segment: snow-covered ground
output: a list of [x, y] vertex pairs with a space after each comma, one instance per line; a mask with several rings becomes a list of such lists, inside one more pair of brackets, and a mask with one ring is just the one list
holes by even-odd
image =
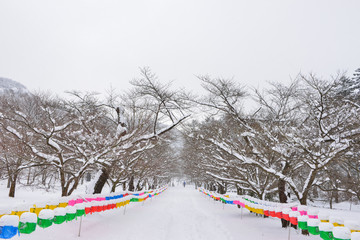
[[[244, 209], [241, 217], [241, 210], [233, 205], [227, 205], [223, 208], [223, 204], [213, 201], [190, 186], [185, 188], [181, 187], [171, 187], [166, 191], [152, 200], [148, 200], [143, 203], [133, 203], [128, 205], [125, 216], [123, 213], [123, 208], [95, 214], [83, 218], [81, 235], [80, 239], [93, 240], [104, 239], [108, 240], [123, 239], [171, 240], [206, 239], [206, 240], [219, 239], [223, 240], [234, 239], [254, 239], [258, 240], [265, 239], [287, 239], [289, 230], [280, 228], [280, 221], [273, 219], [265, 219], [255, 216]], [[30, 235], [23, 235], [12, 238], [25, 240], [78, 239], [78, 235], [80, 220], [58, 225], [54, 225], [46, 229], [37, 228], [35, 232]], [[293, 229], [291, 229], [291, 239], [319, 239], [319, 237], [309, 236], [311, 237], [302, 236]]]

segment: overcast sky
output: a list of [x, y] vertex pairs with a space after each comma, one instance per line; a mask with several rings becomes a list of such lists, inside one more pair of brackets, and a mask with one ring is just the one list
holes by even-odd
[[355, 69], [360, 67], [360, 0], [354, 0], [220, 0], [81, 0], [0, 0], [0, 75], [20, 82], [32, 90], [42, 89], [60, 93], [66, 90], [98, 91], [102, 92], [112, 86], [117, 89], [129, 88], [128, 81], [139, 75], [139, 67], [149, 66], [163, 81], [174, 80], [175, 85], [198, 91], [200, 87], [196, 75], [207, 74], [214, 76], [231, 77], [247, 86], [262, 87], [266, 81], [289, 81], [290, 77], [295, 77], [300, 71], [304, 73], [313, 72], [326, 77], [342, 69], [352, 74]]

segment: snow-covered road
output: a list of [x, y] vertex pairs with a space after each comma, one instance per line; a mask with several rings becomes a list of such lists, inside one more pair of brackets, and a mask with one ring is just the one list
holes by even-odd
[[[209, 240], [252, 239], [257, 240], [266, 239], [270, 240], [275, 239], [287, 239], [289, 230], [281, 229], [279, 220], [267, 219], [256, 217], [245, 210], [241, 219], [241, 210], [232, 205], [225, 205], [224, 210], [222, 204], [214, 201], [197, 191], [192, 187], [175, 187], [169, 189], [159, 196], [143, 203], [133, 203], [128, 207], [125, 216], [123, 213], [123, 208], [110, 211], [85, 217], [82, 223], [82, 230], [80, 239], [92, 240], [128, 240], [144, 239], [149, 240], [200, 240], [204, 239]], [[68, 239], [79, 239], [77, 236], [79, 227], [79, 221], [75, 221], [64, 224], [52, 226], [46, 229], [38, 229], [31, 235], [21, 235], [18, 239], [27, 239], [46, 240], [55, 239], [59, 240]], [[299, 234], [293, 229], [291, 231], [291, 239], [319, 239], [319, 237], [306, 237]]]

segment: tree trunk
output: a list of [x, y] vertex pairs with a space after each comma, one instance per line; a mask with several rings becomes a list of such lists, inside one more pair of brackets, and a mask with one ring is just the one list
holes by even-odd
[[76, 178], [72, 181], [74, 181], [74, 183], [70, 190], [69, 189], [70, 185], [69, 183], [67, 187], [68, 193], [67, 191], [67, 196], [69, 196], [74, 192], [72, 191], [76, 190], [80, 180], [79, 178]]
[[10, 197], [15, 197], [15, 189], [16, 185], [17, 177], [18, 174], [16, 172], [13, 176], [13, 180], [12, 178], [11, 181], [9, 176], [10, 183], [9, 196]]
[[300, 204], [303, 205], [307, 205], [307, 195], [304, 194], [302, 198], [300, 200]]
[[331, 210], [333, 207], [332, 205], [333, 201], [333, 190], [330, 195], [330, 199], [329, 204]]
[[223, 184], [218, 183], [217, 186], [218, 184], [218, 191], [216, 191], [220, 194], [225, 194], [226, 192], [225, 188]]
[[152, 184], [151, 188], [154, 189], [157, 187], [157, 179], [154, 175], [153, 182], [153, 186]]
[[136, 191], [141, 191], [143, 187], [142, 187], [140, 183], [141, 182], [140, 179], [137, 183], [136, 187]]
[[339, 203], [339, 196], [338, 191], [334, 191], [334, 195], [335, 203]]
[[109, 177], [109, 174], [107, 169], [104, 168], [103, 167], [102, 172], [100, 176], [95, 185], [93, 194], [100, 194], [103, 188]]
[[[280, 179], [279, 178], [278, 185], [278, 190], [280, 203], [287, 203], [287, 198], [285, 190], [286, 182], [284, 180]], [[282, 228], [287, 228], [289, 225], [289, 221], [287, 221], [283, 219], [281, 219], [281, 222]]]
[[61, 185], [62, 195], [60, 196], [67, 196], [67, 190], [66, 185], [65, 174], [63, 170], [62, 169], [58, 170], [60, 171], [60, 179]]
[[[280, 203], [287, 203], [288, 197], [287, 199], [286, 190], [286, 181], [282, 180], [284, 179], [279, 179], [278, 182], [278, 187], [279, 199]], [[282, 171], [282, 174], [287, 175], [289, 172], [290, 168], [290, 164], [287, 162], [286, 162], [284, 167]], [[290, 224], [290, 222], [283, 219], [281, 219], [281, 222], [282, 228], [287, 228]]]
[[116, 182], [112, 184], [111, 192], [115, 192], [117, 183]]
[[237, 195], [243, 195], [243, 191], [242, 188], [237, 185], [236, 184]]
[[131, 176], [128, 186], [128, 190], [130, 191], [134, 191], [135, 187], [134, 186], [134, 176]]
[[317, 187], [313, 188], [313, 195], [314, 199], [318, 198], [319, 196], [317, 188], [315, 188]]
[[30, 180], [31, 172], [30, 168], [29, 168], [27, 176], [27, 185], [31, 184], [30, 183]]
[[[305, 192], [303, 196], [300, 200], [300, 204], [303, 205], [307, 205], [307, 195]], [[309, 235], [309, 234], [308, 230], [302, 230], [302, 235]]]

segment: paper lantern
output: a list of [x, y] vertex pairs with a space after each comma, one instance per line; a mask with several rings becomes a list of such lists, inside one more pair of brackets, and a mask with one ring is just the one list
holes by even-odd
[[333, 230], [333, 240], [351, 240], [351, 234], [350, 230], [346, 227], [334, 227]]
[[76, 209], [76, 216], [79, 217], [84, 216], [85, 214], [85, 204], [81, 203], [77, 203], [79, 204], [75, 204], [74, 206]]
[[85, 198], [87, 202], [90, 202], [95, 201], [97, 200], [91, 197], [87, 197]]
[[3, 215], [0, 219], [0, 238], [7, 239], [14, 237], [17, 233], [18, 235], [19, 216], [15, 215]]
[[320, 237], [324, 240], [331, 240], [333, 239], [332, 228], [333, 230], [333, 225], [331, 223], [327, 222], [320, 222], [319, 227]]
[[66, 215], [67, 213], [65, 208], [59, 207], [54, 209], [54, 216], [53, 223], [56, 224], [61, 224], [66, 221]]
[[98, 211], [98, 212], [102, 212], [106, 210], [105, 209], [106, 203], [102, 201], [98, 203], [98, 209], [97, 207]]
[[344, 221], [342, 217], [334, 216], [330, 216], [329, 218], [330, 224], [331, 222], [334, 226], [335, 227], [343, 227], [344, 225]]
[[316, 219], [308, 219], [307, 224], [309, 233], [313, 235], [319, 235], [320, 233], [319, 228], [320, 220]]
[[20, 217], [23, 213], [28, 212], [30, 209], [29, 205], [25, 204], [19, 204], [14, 207], [14, 211], [12, 215], [16, 215]]
[[351, 240], [360, 240], [360, 232], [353, 232], [351, 235]]
[[301, 216], [307, 215], [307, 206], [305, 205], [299, 205], [298, 208], [298, 210]]
[[107, 210], [112, 210], [114, 207], [114, 202], [113, 204], [114, 200], [109, 200], [107, 203]]
[[41, 210], [38, 216], [38, 225], [42, 228], [46, 228], [51, 226], [53, 222], [54, 215], [54, 211], [50, 209], [44, 209], [42, 210]]
[[349, 228], [351, 232], [360, 232], [360, 223], [356, 221], [346, 220], [344, 223], [345, 227]]
[[66, 220], [67, 222], [70, 221], [74, 220], [76, 217], [76, 213], [77, 211], [75, 207], [71, 206], [68, 206], [65, 208], [66, 212]]
[[92, 202], [91, 205], [91, 213], [93, 213], [97, 212], [97, 203], [96, 202]]
[[111, 201], [111, 209], [113, 209], [117, 208], [116, 203], [117, 199], [116, 201], [115, 199]]
[[68, 204], [69, 199], [70, 201], [69, 197], [62, 197], [59, 199], [59, 203], [58, 207], [62, 207], [65, 208]]
[[100, 212], [103, 211], [104, 207], [103, 209], [103, 203], [101, 202], [96, 202], [96, 206], [95, 204], [96, 208], [96, 212]]
[[298, 218], [300, 215], [301, 214], [297, 211], [291, 211], [289, 214], [289, 216], [291, 224], [296, 225], [294, 226], [298, 225]]
[[282, 218], [287, 221], [290, 221], [290, 216], [289, 215], [291, 211], [291, 209], [289, 208], [283, 208], [282, 211]]
[[275, 207], [275, 214], [277, 218], [281, 219], [282, 217], [282, 208], [281, 207], [277, 207], [276, 209]]
[[96, 201], [104, 201], [107, 199], [103, 196], [98, 196], [96, 199]]
[[44, 202], [36, 202], [38, 203], [34, 204], [33, 211], [35, 213], [39, 216], [40, 211], [46, 208], [46, 203]]
[[313, 208], [307, 210], [307, 215], [308, 215], [310, 219], [318, 219], [318, 215], [319, 211], [320, 210]]
[[106, 211], [111, 209], [111, 206], [110, 201], [112, 200], [109, 200], [104, 203], [103, 204], [103, 211]]
[[46, 208], [49, 209], [53, 210], [58, 207], [59, 203], [58, 199], [51, 199], [49, 200], [48, 200], [46, 204]]
[[329, 222], [329, 213], [325, 211], [320, 211], [318, 214], [318, 219], [322, 222]]
[[276, 215], [275, 208], [273, 207], [269, 207], [269, 212], [271, 217], [276, 217]]
[[256, 213], [261, 214], [259, 215], [264, 215], [264, 206], [259, 204], [255, 207], [258, 207], [256, 209]]
[[6, 207], [0, 207], [0, 218], [5, 215], [11, 215], [12, 211], [10, 208]]
[[91, 204], [92, 203], [89, 202], [85, 203], [85, 214], [87, 215], [92, 213], [91, 210]]
[[25, 234], [29, 234], [35, 231], [36, 230], [37, 220], [37, 215], [34, 213], [28, 212], [26, 212], [21, 215], [20, 220], [18, 227], [20, 233]]
[[298, 216], [298, 225], [300, 229], [304, 230], [308, 230], [307, 223], [308, 219], [309, 219], [307, 215], [301, 215], [303, 216]]
[[266, 206], [264, 208], [264, 215], [268, 217], [270, 216], [269, 208], [270, 207]]
[[132, 198], [131, 197], [130, 202], [138, 202], [138, 199], [136, 198]]
[[74, 206], [76, 204], [76, 200], [73, 199], [68, 201], [68, 206]]

